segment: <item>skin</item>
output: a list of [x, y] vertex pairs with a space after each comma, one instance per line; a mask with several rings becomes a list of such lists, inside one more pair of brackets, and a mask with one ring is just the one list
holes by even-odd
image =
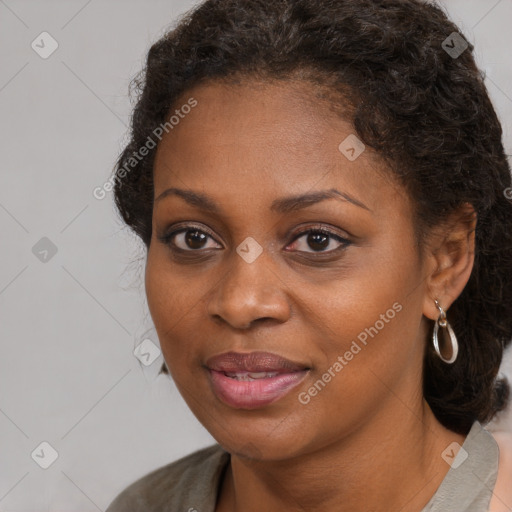
[[[422, 360], [427, 337], [427, 320], [439, 317], [434, 297], [447, 311], [467, 283], [474, 262], [474, 221], [455, 214], [432, 234], [421, 258], [414, 241], [411, 200], [370, 147], [351, 162], [337, 148], [355, 130], [317, 98], [311, 84], [296, 82], [228, 85], [211, 81], [187, 91], [177, 105], [194, 96], [199, 104], [159, 142], [154, 169], [155, 199], [171, 186], [207, 195], [222, 210], [216, 215], [171, 194], [154, 202], [152, 239], [148, 252], [145, 281], [148, 303], [167, 365], [180, 392], [196, 417], [232, 457], [219, 489], [217, 512], [254, 511], [419, 512], [433, 495], [450, 468], [440, 455], [451, 442], [463, 443], [465, 438], [440, 425], [422, 395]], [[258, 350], [273, 352], [311, 368], [306, 380], [279, 401], [255, 410], [238, 409], [225, 405], [213, 393], [204, 364], [209, 357], [228, 351], [248, 352]], [[365, 329], [373, 325], [397, 302], [403, 307], [306, 406], [298, 402], [298, 394], [309, 389]], [[333, 188], [348, 194], [366, 207], [331, 198], [291, 213], [276, 213], [269, 208], [274, 199]], [[212, 236], [191, 248], [181, 233], [173, 242], [187, 253], [182, 255], [158, 238], [186, 223], [193, 229], [209, 230]], [[322, 227], [352, 242], [342, 250], [333, 251], [343, 245], [333, 237], [323, 253], [299, 230]], [[256, 240], [264, 251], [253, 263], [247, 263], [235, 250], [248, 236]], [[469, 205], [457, 213], [472, 213]]]

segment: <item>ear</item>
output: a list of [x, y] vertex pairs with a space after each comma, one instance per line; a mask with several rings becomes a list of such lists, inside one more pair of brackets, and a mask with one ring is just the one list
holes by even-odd
[[426, 268], [430, 270], [426, 282], [427, 292], [424, 299], [423, 314], [434, 321], [439, 317], [439, 311], [434, 301], [435, 298], [446, 312], [462, 292], [470, 277], [474, 262], [475, 240], [475, 232], [477, 220], [477, 215], [472, 205], [468, 203], [464, 203], [445, 220], [440, 226], [436, 226], [430, 235], [426, 250]]

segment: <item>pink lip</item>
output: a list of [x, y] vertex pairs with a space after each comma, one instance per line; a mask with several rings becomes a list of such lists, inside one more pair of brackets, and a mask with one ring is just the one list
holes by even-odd
[[[226, 404], [235, 408], [254, 409], [275, 402], [284, 396], [296, 386], [303, 381], [310, 369], [306, 366], [267, 352], [259, 352], [243, 353], [229, 352], [209, 359], [206, 364], [208, 368], [213, 390], [217, 397]], [[279, 373], [272, 377], [259, 378], [251, 381], [241, 381], [227, 376], [226, 372], [230, 373], [247, 372], [251, 373], [264, 372]]]

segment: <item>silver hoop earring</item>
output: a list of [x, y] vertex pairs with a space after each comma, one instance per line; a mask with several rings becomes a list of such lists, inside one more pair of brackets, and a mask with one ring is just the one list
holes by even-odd
[[[445, 312], [436, 299], [435, 303], [440, 312], [439, 316], [435, 323], [433, 331], [433, 342], [434, 348], [436, 352], [443, 362], [449, 364], [453, 364], [457, 358], [458, 352], [458, 342], [454, 332], [451, 327], [447, 320]], [[439, 326], [440, 326], [446, 329], [449, 335], [451, 343], [452, 349], [452, 355], [449, 359], [445, 359], [440, 352], [438, 336]]]

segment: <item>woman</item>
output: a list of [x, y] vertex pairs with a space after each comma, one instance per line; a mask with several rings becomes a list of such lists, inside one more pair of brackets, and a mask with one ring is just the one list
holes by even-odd
[[497, 377], [504, 349], [512, 336], [512, 214], [510, 169], [503, 149], [501, 127], [473, 59], [471, 46], [437, 6], [414, 0], [210, 0], [198, 6], [150, 49], [132, 122], [132, 137], [115, 166], [115, 201], [124, 220], [147, 245], [146, 294], [167, 367], [188, 406], [219, 443], [154, 471], [133, 483], [116, 498], [107, 511], [277, 511], [424, 512], [512, 510], [510, 455], [483, 426], [508, 404], [508, 381]]

